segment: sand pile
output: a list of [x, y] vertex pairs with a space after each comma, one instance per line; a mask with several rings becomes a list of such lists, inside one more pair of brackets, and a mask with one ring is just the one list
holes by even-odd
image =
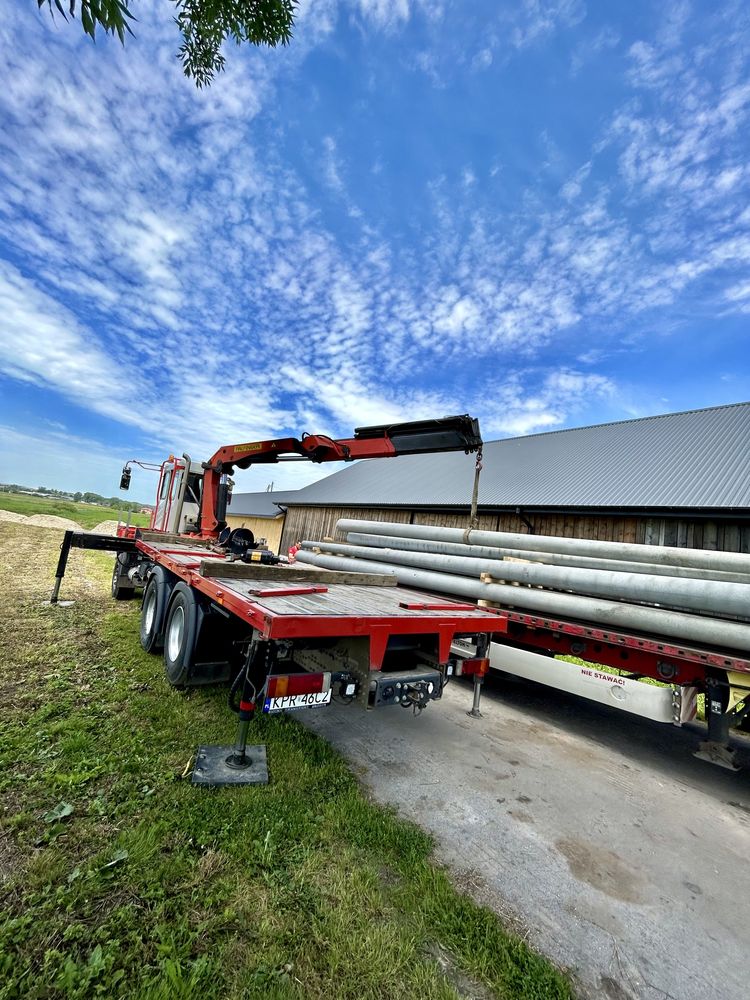
[[61, 517], [54, 515], [37, 514], [26, 518], [25, 523], [31, 526], [37, 526], [67, 530], [69, 529], [81, 531], [81, 527], [78, 523], [70, 519]]
[[115, 536], [118, 524], [118, 522], [114, 520], [105, 520], [96, 525], [96, 526], [89, 530], [94, 533], [104, 534], [108, 535]]
[[23, 523], [27, 521], [27, 516], [13, 512], [0, 509], [0, 521], [16, 523]]

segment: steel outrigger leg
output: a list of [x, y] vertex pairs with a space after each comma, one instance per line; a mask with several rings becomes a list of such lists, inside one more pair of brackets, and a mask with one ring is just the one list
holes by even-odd
[[199, 746], [191, 783], [216, 787], [230, 785], [267, 784], [269, 780], [265, 745], [247, 745], [248, 731], [256, 710], [255, 700], [257, 693], [263, 686], [273, 660], [270, 643], [252, 643], [243, 666], [236, 738], [233, 746]]
[[55, 579], [52, 591], [49, 600], [44, 602], [44, 604], [55, 605], [63, 607], [71, 606], [75, 602], [71, 601], [59, 601], [59, 593], [61, 585], [65, 572], [72, 542], [73, 530], [66, 530], [60, 548], [60, 554], [55, 574]]
[[[482, 672], [475, 672], [473, 676], [473, 700], [472, 709], [466, 713], [470, 718], [481, 719], [482, 715], [480, 709], [481, 692], [485, 674]], [[482, 659], [487, 657], [490, 643], [490, 636], [487, 634], [483, 634], [477, 637], [476, 654], [476, 659]]]
[[736, 763], [736, 754], [729, 741], [730, 728], [733, 722], [741, 721], [750, 711], [750, 706], [737, 707], [728, 711], [728, 697], [730, 688], [727, 682], [718, 678], [708, 677], [705, 698], [705, 711], [707, 726], [707, 739], [701, 742], [694, 756], [732, 771], [738, 771], [742, 768]]
[[482, 715], [480, 711], [481, 688], [484, 678], [476, 673], [473, 680], [473, 700], [472, 709], [466, 713], [469, 716], [476, 719], [481, 719]]

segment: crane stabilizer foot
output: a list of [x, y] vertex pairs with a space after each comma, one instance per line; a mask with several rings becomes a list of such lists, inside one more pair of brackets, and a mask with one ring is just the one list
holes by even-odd
[[729, 746], [712, 741], [707, 740], [700, 743], [698, 751], [694, 752], [693, 756], [729, 770], [735, 772], [742, 770], [735, 760], [735, 751]]
[[483, 680], [483, 676], [476, 674], [474, 675], [473, 696], [473, 702], [472, 709], [466, 713], [470, 718], [479, 719], [483, 718], [480, 709], [481, 691]]
[[249, 745], [240, 756], [234, 744], [225, 746], [202, 746], [198, 748], [192, 779], [192, 784], [212, 787], [268, 784], [269, 778], [265, 745]]

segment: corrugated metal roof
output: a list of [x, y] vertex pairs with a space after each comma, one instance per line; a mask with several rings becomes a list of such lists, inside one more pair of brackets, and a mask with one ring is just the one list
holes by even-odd
[[[483, 507], [564, 508], [750, 508], [750, 402], [545, 433], [491, 442], [484, 445], [484, 468], [481, 476], [479, 502]], [[469, 505], [473, 483], [474, 456], [452, 453], [363, 461], [293, 493], [286, 502], [292, 505], [446, 507]]]
[[285, 507], [291, 497], [295, 497], [300, 491], [290, 491], [239, 493], [233, 494], [227, 513], [231, 516], [246, 516], [266, 518], [272, 518], [279, 516], [282, 512], [277, 505], [281, 504]]

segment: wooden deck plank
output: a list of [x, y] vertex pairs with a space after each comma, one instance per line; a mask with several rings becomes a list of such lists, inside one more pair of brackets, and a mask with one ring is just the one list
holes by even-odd
[[379, 586], [394, 587], [398, 584], [394, 575], [325, 570], [319, 568], [307, 570], [286, 566], [267, 566], [215, 560], [202, 560], [199, 569], [200, 575], [206, 577], [241, 580], [246, 579], [269, 581], [293, 581], [302, 585], [316, 583], [332, 585], [337, 584], [364, 586]]

